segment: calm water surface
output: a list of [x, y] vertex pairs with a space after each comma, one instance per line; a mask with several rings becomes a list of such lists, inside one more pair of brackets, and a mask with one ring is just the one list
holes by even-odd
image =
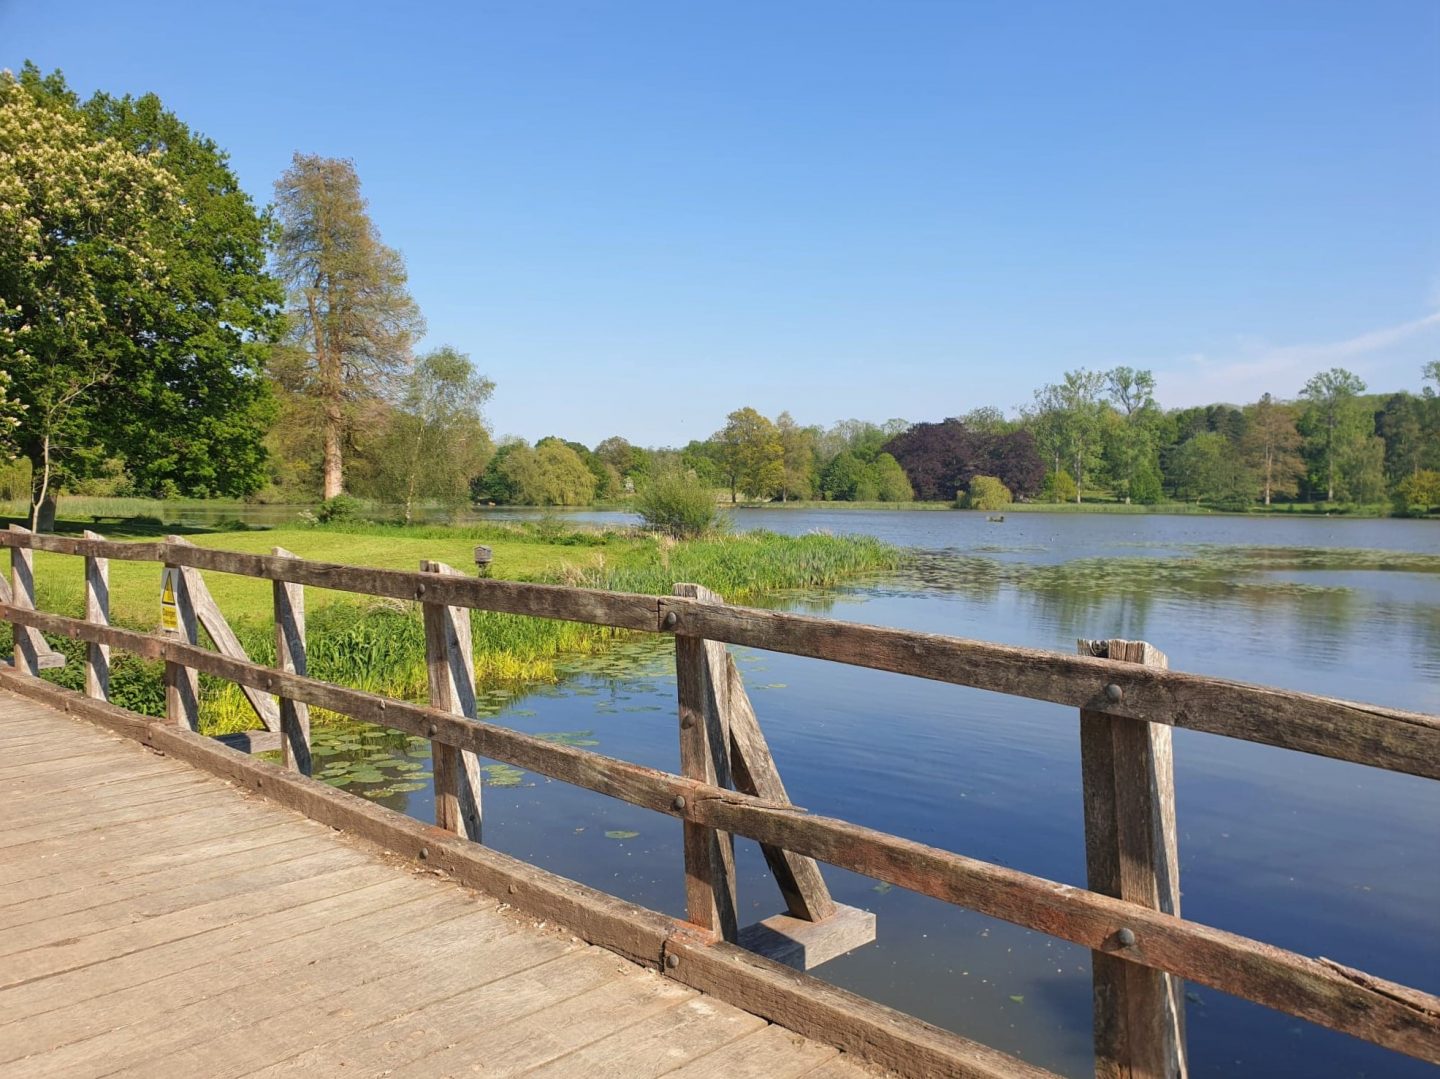
[[[866, 532], [917, 551], [906, 571], [832, 590], [777, 596], [774, 605], [849, 620], [1071, 651], [1076, 637], [1143, 637], [1169, 654], [1171, 667], [1440, 713], [1440, 528], [1431, 522], [1023, 514], [992, 525], [980, 514], [741, 511], [736, 527]], [[1179, 730], [1175, 747], [1183, 912], [1187, 917], [1436, 992], [1440, 984], [1440, 784]], [[740, 650], [737, 658], [793, 800], [811, 809], [1064, 882], [1085, 884], [1076, 714], [1070, 709], [812, 660]], [[1088, 951], [828, 867], [836, 898], [877, 912], [879, 940], [814, 972], [828, 980], [1068, 1075], [1090, 1075], [1090, 993]], [[679, 823], [528, 773], [496, 767], [485, 792], [487, 844], [672, 915], [684, 912]], [[605, 659], [572, 665], [560, 686], [487, 697], [488, 712], [506, 725], [669, 770], [677, 769], [673, 654], [661, 638], [625, 646]], [[1194, 1075], [1417, 1076], [1434, 1072], [1420, 1064], [1202, 987], [1190, 987], [1187, 1018]], [[431, 811], [425, 744], [356, 729], [318, 758], [337, 774], [368, 757], [381, 777], [364, 774], [349, 787], [425, 818]], [[741, 921], [776, 914], [783, 906], [755, 845], [739, 841]], [[582, 520], [630, 522], [626, 515], [585, 513]]]

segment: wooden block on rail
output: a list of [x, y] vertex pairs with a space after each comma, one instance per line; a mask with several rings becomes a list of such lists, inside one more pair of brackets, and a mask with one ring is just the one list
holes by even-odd
[[[37, 658], [37, 665], [40, 670], [63, 668], [67, 661], [63, 653], [56, 651], [40, 652]], [[12, 655], [0, 656], [0, 664], [13, 667], [14, 663]]]
[[876, 936], [876, 916], [871, 912], [836, 903], [834, 913], [813, 922], [784, 914], [778, 914], [741, 929], [737, 941], [739, 946], [773, 961], [800, 971], [806, 971], [873, 941]]

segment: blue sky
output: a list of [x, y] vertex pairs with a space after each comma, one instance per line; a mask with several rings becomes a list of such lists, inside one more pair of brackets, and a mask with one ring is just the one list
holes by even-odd
[[903, 2], [374, 4], [0, 2], [0, 66], [62, 67], [77, 91], [157, 92], [171, 109], [229, 150], [241, 182], [262, 202], [295, 150], [353, 158], [384, 239], [404, 252], [432, 345], [455, 344], [499, 384], [488, 413], [498, 433], [675, 444], [707, 435], [741, 404], [824, 425], [843, 417], [936, 419], [988, 403], [1012, 410], [1069, 367], [1152, 367], [1166, 406], [1295, 394], [1315, 369], [1346, 365], [1377, 390], [1418, 389], [1421, 364], [1440, 355], [1440, 2], [1426, 1], [1088, 4]]

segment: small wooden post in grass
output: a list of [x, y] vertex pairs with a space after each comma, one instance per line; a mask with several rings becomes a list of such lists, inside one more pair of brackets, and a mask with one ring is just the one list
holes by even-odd
[[[304, 585], [276, 580], [272, 582], [276, 643], [276, 665], [279, 670], [303, 676], [307, 675], [307, 659], [305, 633]], [[283, 760], [286, 767], [306, 775], [312, 775], [309, 708], [307, 703], [280, 697], [279, 702], [279, 719]], [[272, 548], [272, 554], [279, 557], [296, 558], [292, 552], [278, 546]]]
[[[425, 602], [423, 608], [431, 706], [471, 718], [477, 716], [474, 664], [469, 608]], [[432, 739], [432, 762], [437, 826], [479, 842], [482, 837], [482, 799], [479, 759], [475, 754]], [[436, 561], [421, 561], [421, 572], [459, 575], [452, 567]]]
[[[20, 546], [12, 546], [11, 551], [13, 605], [22, 609], [35, 610], [35, 600], [33, 562], [33, 550]], [[40, 674], [40, 654], [48, 649], [38, 630], [12, 623], [14, 665], [17, 671], [34, 677]], [[11, 524], [8, 529], [13, 533], [29, 534], [29, 530], [19, 525]]]
[[[85, 559], [85, 619], [99, 625], [109, 625], [109, 594], [108, 559], [88, 554]], [[105, 701], [109, 700], [110, 662], [110, 646], [95, 642], [88, 642], [85, 665], [85, 692], [89, 698]], [[83, 537], [89, 540], [104, 540], [103, 536], [91, 530], [84, 530]]]
[[[182, 664], [166, 660], [164, 678], [166, 693], [166, 715], [170, 723], [196, 731], [199, 727], [199, 695], [198, 672]], [[186, 575], [178, 565], [166, 564], [166, 570], [174, 570], [173, 585], [178, 625], [176, 633], [183, 642], [193, 645], [198, 644], [198, 622]], [[180, 536], [167, 536], [166, 541], [172, 543], [185, 543]]]
[[[731, 787], [728, 688], [725, 644], [677, 633], [675, 638], [681, 774], [687, 778], [724, 787]], [[684, 856], [688, 921], [731, 943], [738, 938], [733, 841], [729, 833], [686, 821], [684, 825]], [[712, 603], [723, 602], [719, 596], [698, 584], [675, 584], [673, 594]]]
[[[1081, 710], [1081, 750], [1088, 885], [1092, 891], [1178, 916], [1180, 912], [1171, 728], [1167, 725]], [[1123, 959], [1127, 948], [1136, 942], [1125, 928], [1100, 951], [1092, 952], [1095, 1066], [1098, 1079], [1172, 1079], [1188, 1075], [1185, 1040], [1183, 983], [1180, 978]], [[1165, 655], [1145, 642], [1120, 640], [1094, 641], [1078, 641], [1080, 654], [1163, 668], [1169, 664]], [[1119, 703], [1124, 697], [1119, 684], [1105, 687], [1106, 698]]]

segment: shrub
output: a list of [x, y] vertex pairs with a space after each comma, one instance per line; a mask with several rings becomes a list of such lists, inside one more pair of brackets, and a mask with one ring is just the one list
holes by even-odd
[[964, 508], [992, 511], [1005, 508], [1013, 501], [1011, 493], [997, 477], [978, 475], [972, 478], [968, 492], [963, 501]]
[[1423, 513], [1433, 506], [1440, 505], [1440, 471], [1425, 469], [1420, 469], [1400, 482], [1396, 488], [1396, 505], [1398, 510]]
[[1075, 501], [1078, 493], [1075, 482], [1068, 472], [1063, 469], [1057, 472], [1051, 472], [1047, 474], [1042, 488], [1042, 497], [1047, 501], [1057, 503]]
[[325, 524], [355, 519], [363, 507], [363, 503], [354, 497], [343, 494], [339, 494], [321, 503], [317, 509], [315, 515], [320, 522]]
[[636, 499], [635, 508], [647, 525], [677, 538], [692, 538], [720, 528], [721, 519], [712, 493], [688, 475], [672, 474], [655, 478]]

